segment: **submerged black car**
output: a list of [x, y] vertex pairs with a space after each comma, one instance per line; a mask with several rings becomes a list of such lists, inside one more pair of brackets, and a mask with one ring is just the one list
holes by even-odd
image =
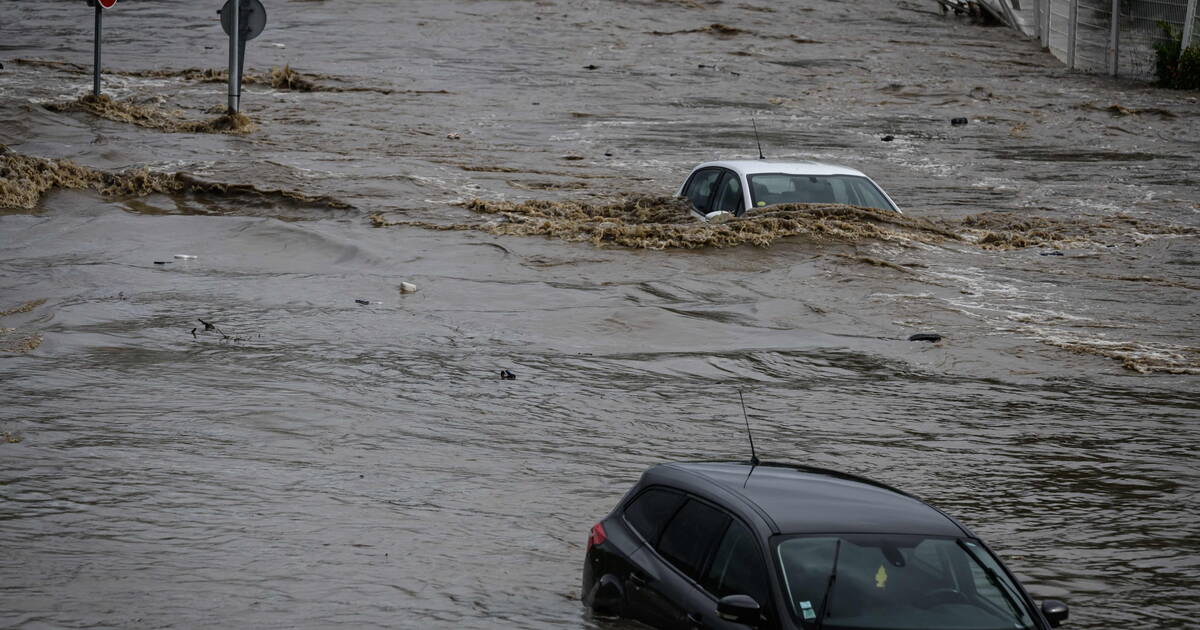
[[894, 630], [1042, 630], [1057, 626], [1068, 617], [1066, 604], [1048, 599], [1039, 608], [988, 547], [958, 521], [908, 494], [867, 479], [823, 469], [777, 464], [673, 463], [649, 468], [611, 514], [592, 528], [583, 572], [582, 601], [598, 614], [630, 618], [664, 630], [721, 629]]

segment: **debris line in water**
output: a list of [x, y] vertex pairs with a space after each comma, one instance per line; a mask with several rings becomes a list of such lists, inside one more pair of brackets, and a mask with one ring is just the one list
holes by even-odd
[[34, 210], [44, 194], [56, 188], [94, 190], [108, 198], [123, 198], [140, 197], [155, 193], [174, 194], [190, 193], [206, 195], [229, 196], [239, 195], [302, 203], [340, 209], [349, 208], [349, 204], [331, 197], [309, 195], [301, 192], [279, 189], [267, 190], [246, 184], [232, 184], [203, 181], [183, 172], [155, 172], [144, 168], [113, 172], [104, 171], [80, 165], [65, 159], [46, 159], [17, 154], [0, 145], [0, 208]]

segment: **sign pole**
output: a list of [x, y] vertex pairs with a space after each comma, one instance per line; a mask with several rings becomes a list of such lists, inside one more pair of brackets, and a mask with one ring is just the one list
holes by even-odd
[[1181, 44], [1180, 59], [1182, 59], [1183, 53], [1189, 48], [1195, 22], [1197, 7], [1197, 0], [1189, 0], [1187, 5], [1185, 21], [1181, 37]]
[[230, 30], [229, 67], [228, 107], [229, 113], [237, 113], [239, 109], [240, 91], [239, 55], [240, 25], [240, 0], [231, 0], [231, 10], [230, 14], [231, 26]]
[[102, 30], [102, 8], [99, 2], [95, 2], [95, 9], [94, 36], [94, 76], [93, 95], [98, 98], [101, 94], [101, 52]]

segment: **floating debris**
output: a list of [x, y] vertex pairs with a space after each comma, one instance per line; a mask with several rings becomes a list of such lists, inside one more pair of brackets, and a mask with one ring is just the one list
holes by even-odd
[[88, 93], [73, 101], [45, 104], [46, 109], [57, 112], [85, 112], [109, 120], [131, 124], [145, 128], [154, 129], [170, 133], [222, 133], [240, 135], [248, 134], [255, 128], [250, 119], [242, 113], [228, 112], [208, 121], [191, 121], [184, 119], [179, 112], [169, 112], [127, 101], [117, 101], [104, 94], [98, 96]]
[[1133, 108], [1127, 107], [1117, 104], [1113, 104], [1105, 107], [1096, 105], [1092, 103], [1086, 103], [1075, 107], [1082, 109], [1096, 111], [1106, 112], [1118, 117], [1148, 115], [1156, 115], [1166, 119], [1170, 119], [1177, 118], [1177, 114], [1169, 110], [1161, 108]]
[[4, 317], [29, 312], [47, 302], [46, 298], [39, 298], [41, 299], [31, 300], [11, 309], [3, 311], [0, 311], [0, 317]]
[[963, 126], [968, 124], [969, 120], [964, 117], [958, 117], [951, 119], [951, 126]]
[[1120, 361], [1125, 369], [1142, 374], [1160, 373], [1190, 375], [1200, 375], [1200, 346], [1178, 346], [1162, 344], [1143, 344], [1131, 341], [1113, 341], [1097, 339], [1069, 339], [1041, 338], [1041, 342], [1076, 353], [1095, 355]]
[[714, 23], [707, 26], [691, 29], [672, 31], [651, 31], [650, 34], [661, 36], [697, 33], [707, 33], [723, 37], [731, 37], [743, 34], [748, 34], [749, 31], [719, 23]]
[[500, 378], [503, 380], [516, 380], [516, 376], [512, 371], [503, 368], [500, 372]]
[[[450, 94], [445, 90], [399, 90], [369, 86], [342, 86], [319, 84], [319, 79], [350, 83], [351, 79], [327, 74], [308, 74], [299, 72], [286, 65], [282, 67], [273, 67], [267, 72], [243, 74], [243, 84], [267, 86], [279, 90], [306, 92], [371, 92], [383, 94], [403, 93], [410, 94]], [[104, 73], [109, 75], [139, 78], [176, 78], [199, 82], [224, 83], [228, 81], [227, 69], [206, 69], [193, 67], [182, 69], [122, 70], [104, 69]], [[56, 60], [17, 58], [16, 62], [23, 65], [47, 68], [74, 74], [92, 74], [91, 66]]]
[[447, 224], [405, 220], [391, 221], [376, 213], [369, 217], [375, 226], [412, 226], [438, 230], [478, 230], [500, 235], [543, 235], [577, 242], [584, 241], [599, 245], [609, 244], [646, 249], [729, 247], [748, 244], [765, 247], [782, 238], [799, 235], [846, 241], [877, 240], [935, 242], [960, 238], [955, 233], [925, 220], [887, 211], [836, 204], [788, 204], [766, 207], [720, 224], [697, 221], [691, 213], [689, 202], [682, 198], [662, 196], [632, 196], [607, 204], [566, 201], [495, 202], [476, 199], [464, 204], [466, 208], [483, 215], [494, 215], [502, 219], [484, 222]]
[[153, 193], [176, 194], [189, 193], [209, 195], [256, 197], [343, 209], [351, 206], [332, 197], [311, 195], [289, 190], [263, 190], [247, 184], [230, 184], [201, 181], [186, 173], [176, 172], [171, 173], [153, 172], [146, 169], [133, 169], [117, 172], [107, 172], [80, 165], [65, 159], [46, 159], [14, 154], [0, 144], [0, 208], [35, 209], [42, 196], [53, 188], [82, 189], [94, 190], [109, 198], [128, 198], [145, 196]]
[[23, 441], [23, 437], [17, 433], [5, 431], [5, 432], [0, 433], [0, 443], [16, 444]]
[[418, 289], [416, 285], [412, 283], [408, 282], [401, 282], [399, 289], [402, 294], [415, 293]]
[[838, 257], [875, 266], [889, 268], [908, 273], [912, 273], [911, 270], [901, 265], [881, 259], [868, 256], [852, 256], [844, 254], [837, 254]]
[[939, 342], [943, 337], [939, 334], [931, 333], [917, 333], [919, 334], [914, 334], [908, 337], [908, 341], [930, 342], [933, 343]]
[[31, 352], [39, 347], [45, 339], [41, 333], [25, 333], [12, 328], [0, 328], [0, 353], [7, 353], [22, 354]]
[[[201, 333], [206, 332], [213, 332], [220, 336], [220, 341], [225, 341], [238, 343], [247, 340], [241, 336], [235, 336], [225, 333], [221, 328], [210, 322], [198, 318], [198, 320], [204, 327]], [[190, 333], [194, 338], [198, 339], [197, 328], [192, 328]]]
[[355, 303], [362, 305], [369, 305], [370, 301], [369, 300], [359, 299], [355, 299]]
[[173, 257], [180, 260], [194, 260], [198, 258], [194, 255], [182, 254], [175, 254]]

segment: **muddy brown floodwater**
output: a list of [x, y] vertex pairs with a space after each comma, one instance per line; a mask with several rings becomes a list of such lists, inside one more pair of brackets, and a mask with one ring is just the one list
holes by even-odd
[[[587, 532], [647, 465], [666, 460], [746, 457], [736, 390], [744, 389], [760, 450], [772, 459], [814, 463], [868, 475], [912, 491], [961, 518], [991, 542], [1037, 596], [1067, 599], [1074, 628], [1191, 628], [1200, 612], [1200, 344], [1200, 188], [1197, 96], [1073, 73], [1012, 32], [940, 17], [934, 1], [368, 0], [269, 1], [269, 27], [248, 46], [245, 134], [199, 133], [224, 105], [225, 40], [214, 18], [218, 2], [124, 1], [105, 15], [105, 103], [71, 107], [90, 87], [91, 14], [81, 1], [22, 0], [0, 11], [0, 227], [0, 626], [16, 628], [259, 627], [618, 628], [583, 611], [577, 587]], [[753, 119], [768, 157], [835, 160], [871, 173], [906, 210], [903, 221], [837, 208], [793, 208], [708, 231], [675, 214], [669, 197], [693, 164], [716, 157], [755, 157]], [[944, 336], [935, 344], [905, 341], [922, 331]]]

